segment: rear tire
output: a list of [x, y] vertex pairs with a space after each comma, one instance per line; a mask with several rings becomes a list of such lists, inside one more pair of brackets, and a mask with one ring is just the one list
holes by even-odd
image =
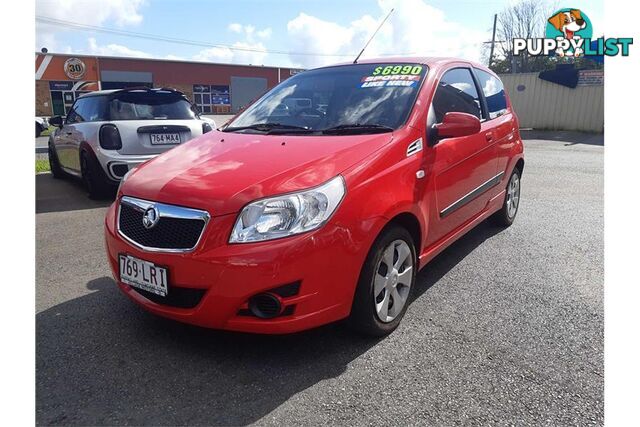
[[93, 156], [86, 151], [82, 150], [80, 156], [80, 160], [82, 180], [90, 199], [100, 199], [109, 196], [115, 187], [109, 183], [108, 179], [100, 166]]
[[43, 128], [40, 124], [36, 122], [35, 125], [35, 136], [38, 137], [40, 136], [44, 129]]
[[396, 225], [391, 225], [383, 230], [372, 246], [363, 266], [357, 286], [350, 316], [348, 320], [349, 326], [358, 332], [368, 335], [378, 337], [388, 335], [397, 328], [407, 309], [410, 299], [411, 293], [415, 286], [415, 280], [417, 272], [417, 259], [415, 245], [409, 232], [403, 227]]
[[512, 225], [516, 217], [518, 211], [520, 199], [521, 175], [521, 171], [516, 167], [512, 172], [507, 184], [505, 197], [502, 208], [493, 215], [492, 219], [495, 224], [502, 227], [508, 227]]
[[55, 179], [60, 179], [65, 177], [65, 173], [61, 168], [57, 154], [53, 145], [49, 141], [48, 148], [48, 157], [50, 168], [52, 175]]

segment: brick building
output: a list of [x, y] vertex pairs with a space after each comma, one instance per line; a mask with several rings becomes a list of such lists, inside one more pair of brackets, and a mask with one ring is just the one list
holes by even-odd
[[226, 114], [235, 112], [263, 93], [300, 70], [286, 68], [167, 60], [50, 54], [36, 53], [36, 116], [65, 115], [77, 96], [90, 91], [139, 86], [174, 88], [182, 92], [192, 100], [204, 114]]

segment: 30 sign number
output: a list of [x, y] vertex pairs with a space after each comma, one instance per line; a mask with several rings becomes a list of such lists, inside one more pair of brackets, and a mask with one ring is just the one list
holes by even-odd
[[85, 73], [86, 67], [83, 61], [78, 58], [69, 58], [64, 64], [64, 71], [67, 76], [71, 79], [75, 80], [79, 79], [83, 77]]

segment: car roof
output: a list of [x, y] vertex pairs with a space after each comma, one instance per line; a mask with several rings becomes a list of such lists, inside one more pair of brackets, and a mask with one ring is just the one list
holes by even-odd
[[[465, 63], [475, 68], [494, 74], [496, 74], [485, 66], [479, 63], [465, 59], [450, 57], [431, 57], [409, 56], [400, 56], [382, 57], [362, 59], [358, 60], [357, 64], [370, 64], [381, 63], [385, 64], [398, 63], [402, 64], [403, 63], [422, 64], [426, 65], [430, 68], [440, 68], [455, 63]], [[319, 68], [326, 68], [334, 66], [341, 66], [356, 65], [352, 62], [343, 62]]]

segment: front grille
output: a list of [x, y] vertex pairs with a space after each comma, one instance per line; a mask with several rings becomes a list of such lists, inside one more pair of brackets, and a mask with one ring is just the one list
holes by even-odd
[[[195, 248], [206, 225], [208, 218], [206, 212], [164, 204], [123, 197], [120, 206], [118, 223], [120, 233], [130, 241], [145, 249], [165, 251], [187, 251]], [[151, 208], [155, 209], [159, 219], [156, 225], [151, 228], [146, 228], [143, 223], [145, 212]]]
[[166, 296], [161, 296], [145, 290], [140, 289], [132, 286], [131, 289], [143, 296], [149, 300], [158, 304], [179, 308], [193, 308], [197, 306], [203, 297], [206, 291], [202, 289], [197, 289], [174, 287], [170, 287]]

